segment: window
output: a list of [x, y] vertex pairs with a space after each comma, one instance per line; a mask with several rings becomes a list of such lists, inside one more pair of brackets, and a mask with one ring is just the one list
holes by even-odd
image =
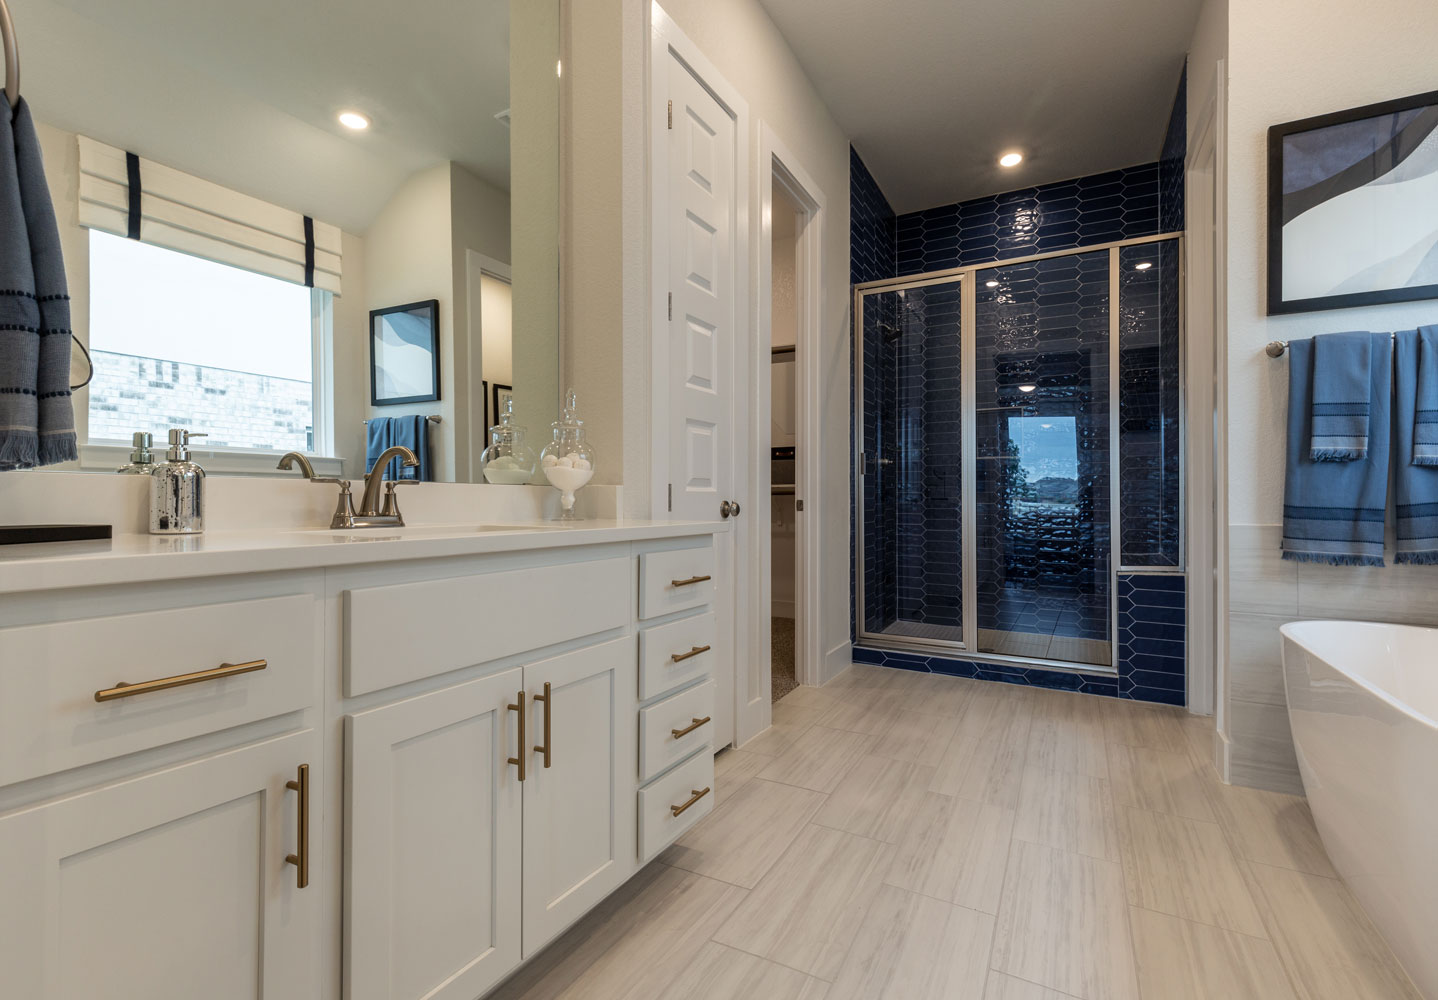
[[89, 396], [89, 441], [129, 441], [134, 431], [150, 431], [160, 441], [168, 428], [180, 426], [209, 434], [204, 446], [276, 451], [316, 450], [316, 358], [319, 332], [330, 305], [330, 293], [93, 229], [90, 233], [90, 346], [96, 372]]

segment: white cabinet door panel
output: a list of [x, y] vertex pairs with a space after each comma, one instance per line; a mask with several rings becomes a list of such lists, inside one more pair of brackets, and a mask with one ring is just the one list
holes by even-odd
[[522, 796], [516, 768], [506, 762], [518, 748], [517, 715], [505, 707], [517, 700], [522, 674], [515, 669], [353, 715], [347, 719], [348, 764], [346, 896], [346, 995], [353, 1000], [417, 1000], [421, 998], [469, 1000], [484, 993], [520, 961], [520, 840]]
[[[636, 816], [634, 802], [637, 738], [637, 719], [634, 700], [637, 668], [634, 638], [627, 637], [524, 666], [525, 685], [531, 698], [550, 684], [550, 767], [545, 767], [542, 752], [530, 756], [524, 790], [523, 894], [524, 954], [527, 959], [634, 872]], [[544, 703], [530, 702], [529, 744], [544, 746]]]
[[[311, 856], [310, 885], [302, 889], [296, 886], [297, 869], [285, 857], [299, 852], [298, 795], [286, 787], [300, 764], [311, 764], [311, 788], [320, 788], [317, 734], [308, 730], [205, 758], [24, 810], [0, 820], [0, 966], [5, 996], [67, 1000], [257, 1000], [319, 995], [317, 918], [322, 902], [322, 867]], [[318, 809], [312, 806], [309, 834], [311, 848], [323, 842]]]

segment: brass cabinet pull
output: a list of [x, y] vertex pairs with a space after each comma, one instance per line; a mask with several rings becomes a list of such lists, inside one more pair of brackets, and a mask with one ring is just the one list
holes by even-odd
[[682, 804], [675, 806], [671, 806], [672, 815], [676, 817], [683, 813], [710, 792], [710, 787], [706, 787], [701, 790], [691, 790], [691, 798]]
[[237, 664], [223, 663], [218, 667], [185, 674], [135, 683], [119, 682], [112, 688], [96, 691], [93, 698], [97, 702], [104, 702], [187, 685], [267, 669], [267, 660], [262, 659]]
[[672, 654], [671, 659], [673, 662], [678, 663], [702, 654], [711, 650], [712, 646], [707, 644], [700, 646], [695, 646], [688, 652], [684, 653]]
[[523, 782], [526, 777], [526, 767], [525, 763], [527, 736], [525, 705], [525, 691], [521, 689], [517, 693], [518, 704], [507, 704], [507, 710], [518, 713], [517, 756], [508, 758], [507, 763], [516, 765], [518, 769], [518, 781]]
[[684, 728], [671, 730], [674, 739], [679, 739], [711, 721], [711, 717], [706, 716], [702, 718], [692, 718], [692, 724]]
[[675, 587], [680, 587], [692, 585], [712, 580], [711, 575], [701, 575], [681, 580], [671, 580], [671, 585]]
[[533, 695], [533, 701], [540, 701], [544, 702], [543, 744], [534, 746], [535, 753], [542, 753], [544, 761], [543, 766], [547, 768], [551, 767], [551, 751], [552, 745], [551, 722], [552, 691], [550, 682], [545, 682], [543, 695]]
[[310, 798], [310, 772], [308, 764], [300, 764], [297, 769], [297, 780], [286, 781], [286, 788], [297, 791], [298, 795], [298, 808], [297, 853], [287, 855], [285, 861], [297, 867], [296, 886], [301, 890], [309, 885], [309, 820]]

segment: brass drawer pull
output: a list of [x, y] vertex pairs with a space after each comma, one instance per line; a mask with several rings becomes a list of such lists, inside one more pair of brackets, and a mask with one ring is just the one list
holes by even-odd
[[675, 587], [682, 587], [696, 584], [712, 580], [712, 576], [708, 575], [702, 575], [680, 580], [671, 580], [671, 585]]
[[507, 705], [507, 710], [517, 712], [518, 716], [517, 750], [518, 756], [507, 758], [507, 763], [516, 765], [518, 769], [518, 781], [523, 782], [526, 778], [526, 767], [525, 763], [527, 735], [525, 704], [525, 691], [521, 689], [517, 695], [517, 704], [512, 703]]
[[540, 701], [544, 702], [543, 744], [534, 746], [535, 753], [542, 753], [545, 768], [551, 767], [551, 751], [552, 745], [551, 722], [552, 691], [550, 682], [544, 682], [544, 694], [533, 696], [532, 701]]
[[218, 667], [185, 674], [135, 683], [119, 682], [112, 688], [96, 691], [93, 698], [97, 702], [104, 702], [187, 685], [267, 669], [267, 660], [262, 659], [236, 664], [225, 663]]
[[672, 654], [671, 659], [673, 662], [678, 663], [702, 654], [711, 650], [711, 645], [694, 646], [689, 652], [684, 653]]
[[706, 716], [702, 718], [692, 718], [692, 724], [682, 729], [675, 729], [671, 730], [674, 739], [679, 739], [703, 726], [711, 721], [711, 717]]
[[691, 798], [682, 804], [675, 806], [671, 806], [672, 816], [677, 817], [687, 810], [711, 791], [710, 787], [706, 787], [701, 790], [691, 790], [692, 794]]
[[308, 764], [300, 764], [297, 769], [297, 780], [286, 781], [286, 788], [298, 792], [298, 811], [297, 852], [286, 856], [286, 862], [295, 865], [297, 869], [296, 886], [301, 890], [309, 885], [309, 843], [310, 773]]

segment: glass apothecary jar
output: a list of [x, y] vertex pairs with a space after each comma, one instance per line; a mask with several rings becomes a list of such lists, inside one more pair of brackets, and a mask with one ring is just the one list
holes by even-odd
[[593, 478], [595, 470], [595, 453], [587, 441], [583, 423], [577, 416], [577, 394], [571, 388], [566, 395], [565, 406], [560, 419], [552, 424], [552, 440], [541, 452], [540, 464], [545, 477], [560, 493], [560, 520], [577, 520], [575, 512], [575, 494]]
[[534, 452], [525, 442], [526, 428], [514, 422], [513, 399], [506, 399], [498, 424], [490, 428], [490, 444], [480, 456], [480, 466], [485, 479], [489, 484], [516, 485], [528, 483], [533, 479], [537, 462]]

